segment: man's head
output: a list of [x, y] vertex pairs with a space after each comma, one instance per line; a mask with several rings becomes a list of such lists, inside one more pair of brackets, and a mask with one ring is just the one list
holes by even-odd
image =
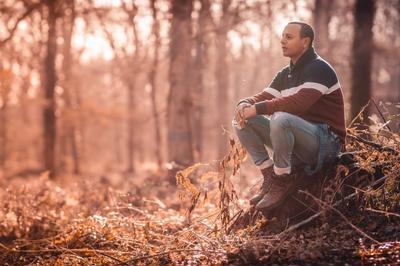
[[302, 22], [289, 22], [282, 33], [281, 43], [284, 56], [290, 57], [295, 63], [300, 56], [310, 47], [312, 46], [314, 38], [314, 31], [310, 25]]

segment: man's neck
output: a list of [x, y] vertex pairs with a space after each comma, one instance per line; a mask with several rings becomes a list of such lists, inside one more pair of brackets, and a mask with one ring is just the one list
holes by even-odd
[[304, 49], [300, 54], [296, 56], [291, 58], [291, 61], [293, 65], [295, 65], [301, 57], [308, 49]]

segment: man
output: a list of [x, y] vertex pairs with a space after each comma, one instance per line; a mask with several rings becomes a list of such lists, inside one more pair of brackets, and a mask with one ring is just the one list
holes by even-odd
[[329, 64], [316, 54], [313, 47], [314, 33], [311, 26], [302, 22], [290, 22], [285, 28], [282, 35], [281, 43], [283, 55], [290, 58], [290, 64], [278, 73], [268, 87], [258, 94], [240, 101], [236, 109], [233, 124], [239, 139], [249, 153], [257, 167], [261, 170], [264, 180], [259, 192], [250, 199], [250, 204], [259, 210], [272, 210], [279, 206], [297, 187], [301, 181], [300, 174], [303, 170], [306, 174], [311, 175], [320, 170], [325, 164], [334, 162], [345, 142], [346, 131], [345, 127], [343, 94], [338, 79], [334, 70]]

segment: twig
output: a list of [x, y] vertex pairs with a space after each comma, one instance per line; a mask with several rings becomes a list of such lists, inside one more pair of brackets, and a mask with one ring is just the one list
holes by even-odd
[[8, 251], [16, 253], [45, 253], [58, 252], [62, 252], [69, 251], [77, 253], [94, 253], [113, 254], [117, 254], [115, 253], [122, 254], [131, 254], [132, 252], [117, 251], [111, 250], [104, 250], [84, 249], [64, 249], [66, 248], [58, 249], [44, 249], [30, 250], [26, 250], [10, 249], [9, 247]]
[[231, 219], [231, 220], [227, 223], [231, 225], [229, 225], [227, 231], [228, 235], [233, 228], [237, 222], [242, 216], [243, 212], [243, 209], [239, 210]]
[[306, 212], [310, 210], [314, 213], [317, 213], [317, 210], [314, 210], [312, 205], [309, 205], [304, 202], [293, 195], [290, 197], [295, 200], [299, 203], [305, 207], [306, 207], [306, 209], [295, 215], [290, 218], [292, 219], [301, 215]]
[[265, 261], [271, 257], [272, 257], [273, 254], [281, 248], [281, 247], [285, 242], [285, 240], [290, 236], [288, 235], [281, 237], [279, 243], [274, 247], [272, 249], [268, 255], [265, 259], [264, 261]]
[[120, 263], [123, 263], [123, 261], [117, 258], [105, 253], [102, 251], [98, 251], [97, 253], [103, 256], [107, 257]]
[[[189, 252], [202, 252], [219, 253], [223, 253], [220, 251], [207, 250], [195, 249], [172, 249], [164, 252], [160, 252], [156, 254], [151, 255], [147, 255], [133, 258], [122, 263], [124, 264], [128, 264], [133, 262], [151, 258], [153, 258], [165, 255], [170, 253]], [[121, 265], [120, 263], [119, 265]]]
[[388, 151], [393, 153], [397, 155], [398, 155], [399, 152], [396, 150], [392, 148], [387, 146], [383, 146], [380, 144], [376, 143], [372, 141], [366, 140], [365, 139], [358, 136], [353, 135], [349, 133], [347, 133], [347, 135], [348, 137], [359, 141], [377, 149], [380, 151]]
[[388, 128], [390, 132], [393, 132], [389, 125], [388, 124], [386, 120], [380, 110], [374, 99], [371, 98], [372, 102], [376, 108], [377, 110], [384, 122], [384, 125]]
[[348, 126], [350, 128], [353, 124], [361, 115], [370, 104], [370, 100], [367, 100], [369, 101], [365, 104], [357, 115], [357, 116], [353, 118], [353, 119]]
[[[339, 184], [336, 188], [332, 198], [331, 205], [332, 203], [332, 202], [335, 198], [337, 193], [339, 193], [339, 192], [342, 188], [346, 181], [347, 180], [355, 174], [361, 171], [361, 168], [359, 168], [357, 169], [343, 178], [343, 180], [339, 182]], [[356, 190], [359, 188], [353, 187]]]
[[378, 210], [370, 208], [366, 208], [365, 210], [378, 213], [387, 215], [392, 216], [400, 217], [400, 214], [390, 212]]
[[207, 237], [203, 235], [197, 234], [195, 231], [191, 230], [190, 233], [194, 236], [200, 239], [201, 239], [209, 244], [215, 244], [212, 239], [210, 239]]
[[[279, 236], [297, 229], [306, 224], [307, 224], [312, 221], [319, 217], [319, 216], [325, 212], [325, 210], [323, 210], [319, 212], [300, 222], [296, 224], [291, 226], [287, 229], [283, 231], [279, 234], [277, 235]], [[337, 206], [346, 201], [352, 198], [358, 194], [358, 191], [356, 190], [357, 191], [349, 195], [342, 199], [343, 200], [338, 201], [332, 205], [333, 207]], [[372, 187], [383, 182], [389, 175], [387, 175], [377, 180], [370, 185]]]
[[215, 210], [217, 211], [211, 212], [211, 213], [204, 216], [199, 217], [193, 220], [193, 223], [200, 222], [209, 218], [215, 215], [218, 215], [219, 211], [220, 210]]
[[313, 200], [317, 202], [323, 206], [327, 207], [335, 212], [340, 216], [341, 216], [343, 220], [344, 220], [355, 230], [360, 234], [365, 237], [377, 244], [380, 244], [380, 242], [376, 240], [367, 234], [359, 228], [352, 223], [344, 214], [334, 207], [321, 200], [317, 198], [313, 195], [305, 191], [300, 190], [299, 192], [311, 197]]
[[0, 242], [0, 247], [8, 251], [10, 251], [12, 250]]
[[[340, 153], [340, 156], [347, 155], [351, 155], [360, 154], [369, 153], [369, 151], [365, 150], [362, 150], [358, 151], [348, 151]], [[347, 134], [349, 134], [348, 132]]]
[[79, 258], [82, 259], [83, 259], [80, 255], [74, 252], [67, 248], [61, 247], [60, 247], [52, 242], [48, 240], [43, 241], [48, 243], [46, 244], [48, 244], [55, 247], [56, 249], [60, 249], [65, 251], [66, 253], [74, 255], [74, 256]]
[[94, 253], [97, 255], [101, 255], [107, 257], [120, 263], [123, 263], [123, 261], [109, 254], [130, 254], [133, 252], [115, 251], [105, 250], [85, 249], [70, 249], [64, 248], [48, 249], [28, 250], [19, 250], [7, 248], [7, 247], [0, 243], [0, 246], [6, 249], [7, 251], [17, 253], [32, 253], [63, 252], [69, 252], [79, 257], [78, 253]]
[[147, 214], [143, 211], [137, 208], [130, 206], [126, 206], [118, 207], [119, 206], [111, 208], [119, 211], [123, 210], [136, 211], [136, 212], [141, 214], [145, 216], [147, 216]]

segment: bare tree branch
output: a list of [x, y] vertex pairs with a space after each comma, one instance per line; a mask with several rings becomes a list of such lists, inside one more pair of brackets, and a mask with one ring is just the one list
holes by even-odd
[[7, 42], [12, 39], [13, 36], [20, 22], [30, 15], [31, 13], [42, 5], [42, 1], [38, 3], [32, 4], [32, 5], [28, 7], [24, 14], [23, 14], [19, 17], [14, 25], [9, 32], [9, 36], [4, 39], [0, 41], [0, 47], [4, 45]]

